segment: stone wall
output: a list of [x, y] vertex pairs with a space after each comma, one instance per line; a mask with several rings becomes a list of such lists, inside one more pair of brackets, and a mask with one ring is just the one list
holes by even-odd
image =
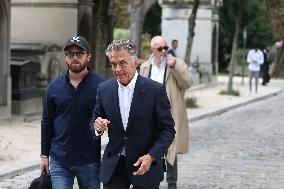
[[[11, 9], [11, 41], [12, 59], [18, 59], [36, 62], [40, 68], [40, 73], [39, 73], [37, 86], [40, 90], [43, 97], [47, 85], [50, 80], [55, 79], [60, 74], [65, 71], [66, 68], [64, 58], [63, 47], [66, 41], [70, 36], [77, 35], [78, 31], [78, 9], [79, 5], [78, 0], [12, 0]], [[22, 115], [25, 114], [31, 114], [39, 112], [41, 109], [42, 96], [33, 99], [31, 98], [27, 100], [26, 99], [17, 101], [13, 100], [13, 113]]]
[[[196, 17], [196, 25], [194, 30], [195, 34], [193, 41], [191, 55], [190, 60], [186, 60], [184, 61], [191, 64], [195, 63], [199, 63], [199, 70], [195, 73], [201, 73], [200, 76], [204, 75], [205, 79], [200, 78], [200, 81], [206, 81], [210, 82], [216, 80], [216, 75], [218, 71], [218, 36], [219, 28], [218, 21], [219, 17], [215, 10], [216, 7], [210, 4], [210, 1], [205, 1], [199, 5]], [[180, 3], [175, 0], [173, 4], [168, 2], [161, 4], [162, 8], [162, 36], [166, 38], [169, 45], [173, 39], [177, 39], [179, 41], [179, 45], [177, 51], [177, 57], [184, 59], [185, 57], [187, 43], [188, 31], [188, 20], [190, 16], [192, 8], [192, 3], [188, 3], [184, 2]]]
[[10, 59], [10, 51], [9, 47], [10, 43], [10, 20], [11, 16], [10, 7], [10, 0], [1, 0], [0, 3], [0, 117], [7, 116], [9, 116], [11, 111], [11, 86], [10, 69], [9, 65]]
[[77, 27], [78, 23], [77, 18], [78, 15], [77, 0], [12, 0], [11, 21], [11, 43], [35, 43], [64, 44], [67, 38], [76, 34], [77, 34]]

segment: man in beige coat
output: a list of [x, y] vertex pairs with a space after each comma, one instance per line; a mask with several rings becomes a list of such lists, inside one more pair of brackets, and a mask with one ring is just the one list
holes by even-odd
[[152, 79], [166, 85], [166, 89], [169, 100], [170, 100], [172, 115], [174, 119], [175, 123], [176, 136], [168, 151], [166, 158], [167, 162], [167, 175], [168, 189], [175, 189], [177, 181], [177, 154], [182, 154], [188, 152], [188, 143], [189, 137], [188, 124], [188, 120], [185, 102], [184, 103], [184, 98], [185, 90], [191, 87], [192, 81], [191, 73], [188, 68], [186, 64], [183, 60], [176, 58], [171, 55], [168, 55], [168, 48], [166, 40], [160, 36], [154, 36], [151, 41], [151, 46], [152, 54], [148, 60], [141, 65], [140, 70], [141, 75]]

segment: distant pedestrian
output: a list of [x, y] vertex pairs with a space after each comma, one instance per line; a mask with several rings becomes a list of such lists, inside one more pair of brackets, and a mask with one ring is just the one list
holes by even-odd
[[41, 163], [40, 167], [42, 172], [49, 172], [49, 165], [53, 189], [69, 189], [73, 187], [74, 177], [76, 177], [80, 188], [89, 189], [100, 189], [99, 173], [100, 163], [101, 158], [100, 153], [100, 140], [94, 140], [89, 124], [92, 116], [92, 112], [95, 105], [97, 88], [100, 83], [105, 80], [93, 73], [88, 67], [88, 63], [91, 57], [91, 50], [86, 38], [79, 36], [75, 36], [68, 39], [64, 48], [66, 64], [68, 68], [67, 72], [51, 82], [48, 86], [44, 102], [41, 126]]
[[178, 44], [178, 40], [174, 39], [173, 41], [172, 39], [172, 48], [167, 52], [170, 54], [175, 57], [177, 57], [177, 50]]
[[264, 60], [263, 64], [261, 66], [262, 77], [263, 77], [262, 85], [264, 86], [268, 85], [266, 84], [269, 83], [270, 79], [269, 70], [269, 58], [268, 49], [265, 48], [261, 51], [263, 52]]
[[163, 83], [166, 87], [167, 94], [170, 101], [171, 106], [171, 110], [175, 123], [176, 137], [167, 152], [166, 158], [167, 166], [167, 175], [168, 189], [176, 189], [177, 185], [177, 177], [178, 173], [177, 160], [177, 154], [183, 154], [188, 152], [189, 131], [188, 127], [188, 119], [186, 107], [184, 99], [185, 90], [191, 87], [192, 83], [192, 76], [190, 71], [187, 65], [183, 60], [176, 58], [168, 53], [168, 48], [166, 40], [160, 36], [154, 36], [151, 41], [151, 46], [152, 54], [148, 60], [141, 65], [140, 70], [141, 75], [152, 79], [160, 83]]
[[259, 49], [257, 48], [253, 48], [255, 49], [252, 49], [248, 52], [247, 59], [249, 74], [249, 87], [250, 93], [252, 90], [252, 80], [254, 77], [255, 81], [255, 93], [257, 93], [258, 89], [258, 82], [260, 67], [261, 64], [263, 64], [264, 60], [263, 52]]

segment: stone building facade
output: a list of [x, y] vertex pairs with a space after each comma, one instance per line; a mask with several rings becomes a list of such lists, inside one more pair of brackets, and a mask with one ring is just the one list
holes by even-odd
[[[216, 81], [216, 76], [218, 72], [218, 45], [219, 21], [218, 10], [222, 3], [222, 0], [200, 0], [199, 7], [197, 13], [196, 19], [195, 34], [193, 41], [192, 50], [190, 60], [190, 65], [198, 65], [198, 71], [200, 75], [195, 74], [194, 81], [195, 84], [201, 83], [212, 82]], [[187, 43], [188, 31], [188, 20], [190, 16], [193, 4], [193, 0], [160, 0], [159, 2], [162, 8], [162, 34], [168, 41], [169, 45], [173, 39], [177, 39], [179, 42], [179, 46], [177, 50], [177, 55], [184, 60], [185, 56]], [[189, 59], [184, 61], [189, 62]]]
[[1, 0], [0, 3], [0, 117], [9, 116], [10, 116], [11, 108], [11, 86], [10, 67], [10, 47], [9, 49], [10, 42], [10, 32], [11, 8], [11, 4], [10, 0]]
[[[4, 116], [8, 116], [12, 113], [19, 115], [37, 114], [41, 111], [42, 98], [44, 94], [48, 82], [54, 79], [66, 70], [63, 51], [63, 47], [67, 38], [74, 35], [80, 34], [85, 36], [92, 41], [94, 33], [92, 20], [95, 0], [0, 0], [0, 81], [1, 85], [0, 92], [0, 117]], [[14, 83], [20, 78], [26, 82], [31, 82], [34, 86], [27, 85], [23, 84], [19, 85]], [[36, 96], [30, 92], [26, 91], [31, 91], [30, 87], [35, 87], [40, 90]], [[20, 70], [20, 73], [13, 71], [13, 78], [10, 77], [11, 68]], [[15, 72], [22, 76], [15, 78]], [[37, 80], [36, 82], [29, 80], [32, 78]], [[40, 70], [35, 69], [32, 71], [30, 70], [36, 67]]]
[[[65, 63], [63, 59], [63, 46], [67, 38], [76, 34], [84, 35], [90, 41], [94, 42], [94, 23], [92, 22], [94, 15], [95, 0], [1, 0], [0, 3], [0, 107], [0, 117], [10, 115], [12, 112], [19, 115], [24, 115], [36, 113], [42, 110], [40, 106], [44, 92], [49, 81], [50, 81], [66, 70]], [[218, 50], [218, 34], [219, 30], [218, 19], [218, 9], [222, 1], [220, 0], [201, 0], [197, 15], [195, 33], [191, 58], [191, 63], [198, 63], [200, 70], [204, 71], [203, 75], [208, 77], [195, 77], [195, 83], [200, 83], [203, 78], [209, 82], [214, 81], [215, 77], [218, 72], [218, 63], [217, 58]], [[162, 34], [167, 40], [170, 45], [172, 39], [179, 39], [178, 57], [184, 58], [187, 39], [188, 21], [191, 12], [193, 0], [159, 0], [162, 10]], [[11, 82], [16, 80], [11, 77], [11, 66], [16, 67], [21, 67], [20, 71], [26, 71], [26, 73], [20, 73], [24, 78], [18, 77], [29, 82], [31, 78], [36, 80], [35, 84], [39, 91], [38, 96], [30, 95], [32, 90], [24, 88], [24, 90], [18, 88]], [[30, 87], [30, 85], [20, 85], [23, 86]], [[32, 72], [31, 68], [36, 68]]]

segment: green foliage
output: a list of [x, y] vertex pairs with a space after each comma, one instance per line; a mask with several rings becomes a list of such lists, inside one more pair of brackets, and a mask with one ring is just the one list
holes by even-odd
[[[248, 75], [247, 68], [248, 65], [246, 61], [247, 54], [249, 50], [250, 49], [237, 49], [236, 58], [236, 63], [234, 71], [234, 75], [242, 76], [243, 72], [242, 74], [243, 70], [241, 69], [244, 69], [244, 76], [247, 76]], [[241, 67], [244, 66], [244, 68]]]
[[221, 70], [218, 72], [218, 76], [227, 76], [228, 78], [228, 71], [224, 70]]
[[196, 71], [199, 73], [205, 73], [209, 71], [204, 67], [201, 67], [199, 66]]
[[130, 39], [130, 30], [128, 29], [118, 28], [114, 28], [113, 37], [114, 40], [121, 39]]
[[[270, 46], [273, 42], [272, 26], [268, 18], [268, 11], [264, 5], [263, 0], [251, 0], [247, 1], [244, 1], [244, 5], [242, 11], [241, 30], [238, 43], [240, 47], [252, 48], [256, 46], [263, 48], [264, 47]], [[233, 37], [235, 29], [235, 23], [238, 16], [239, 5], [239, 1], [233, 0], [227, 0], [223, 1], [223, 5], [220, 10], [220, 22], [219, 55], [219, 69], [222, 70], [226, 69], [229, 63], [232, 46]], [[247, 40], [245, 43], [243, 39], [243, 33], [245, 27], [247, 31]]]
[[239, 91], [234, 90], [226, 91], [228, 90], [223, 90], [219, 93], [222, 95], [236, 96], [240, 96], [240, 95]]
[[114, 4], [115, 24], [114, 22], [115, 26], [114, 27], [124, 28], [126, 29], [130, 27], [129, 18], [129, 14], [127, 8], [128, 10], [128, 0], [120, 0], [118, 1], [114, 1], [115, 6]]
[[145, 60], [148, 59], [148, 58], [151, 53], [151, 45], [150, 43], [151, 39], [151, 35], [149, 33], [145, 33], [142, 38], [142, 43], [141, 56], [140, 58]]
[[157, 3], [155, 3], [149, 10], [146, 15], [145, 17], [144, 24], [144, 32], [142, 33], [148, 33], [153, 37], [157, 35], [161, 35], [161, 22], [162, 10], [159, 4]]
[[196, 97], [190, 96], [192, 97], [187, 97], [185, 100], [186, 107], [189, 108], [198, 108], [197, 101]]
[[247, 49], [237, 49], [236, 60], [237, 58], [237, 65], [247, 65], [246, 59], [248, 51], [250, 50]]
[[271, 46], [273, 47], [268, 48], [269, 52], [268, 50], [269, 54], [268, 60], [269, 64], [270, 64], [274, 62], [275, 62], [277, 53], [277, 48], [275, 46]]

